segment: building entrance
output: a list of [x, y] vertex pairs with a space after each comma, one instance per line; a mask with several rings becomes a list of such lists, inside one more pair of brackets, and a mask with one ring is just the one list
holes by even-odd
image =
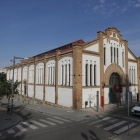
[[110, 77], [109, 83], [110, 87], [110, 88], [109, 92], [110, 90], [109, 95], [109, 103], [117, 103], [117, 101], [119, 97], [119, 93], [115, 93], [114, 90], [114, 85], [120, 85], [120, 79], [118, 74], [116, 73], [112, 73]]

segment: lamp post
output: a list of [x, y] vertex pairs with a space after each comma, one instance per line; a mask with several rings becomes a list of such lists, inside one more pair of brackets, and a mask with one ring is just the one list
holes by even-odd
[[13, 106], [14, 94], [13, 96], [14, 92], [14, 88], [13, 90], [14, 84], [14, 71], [15, 63], [15, 59], [23, 59], [25, 58], [15, 57], [14, 55], [13, 62], [13, 72], [12, 85], [12, 94], [11, 103], [12, 101], [11, 108], [11, 115], [13, 111]]

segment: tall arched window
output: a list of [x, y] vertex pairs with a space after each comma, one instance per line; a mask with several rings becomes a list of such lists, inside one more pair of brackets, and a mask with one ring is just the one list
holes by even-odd
[[32, 83], [33, 85], [34, 81], [34, 65], [31, 65], [29, 68], [29, 83]]
[[23, 80], [27, 80], [27, 73], [28, 67], [26, 65], [23, 69]]
[[21, 79], [21, 68], [19, 68], [18, 71], [18, 80], [20, 83]]
[[44, 63], [39, 63], [36, 67], [36, 83], [39, 84], [44, 84]]
[[10, 71], [8, 69], [7, 74], [7, 80], [9, 80], [9, 73]]
[[14, 69], [14, 83], [17, 79], [17, 69]]
[[51, 85], [55, 85], [55, 61], [53, 60], [51, 60], [47, 62], [46, 65], [46, 84]]

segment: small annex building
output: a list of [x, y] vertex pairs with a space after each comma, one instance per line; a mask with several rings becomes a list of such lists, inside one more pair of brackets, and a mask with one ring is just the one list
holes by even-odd
[[[14, 68], [14, 81], [21, 81], [19, 88], [19, 93], [18, 97], [22, 102], [26, 97], [32, 103], [51, 104], [77, 109], [85, 108], [85, 103], [87, 103], [87, 107], [96, 106], [97, 102], [96, 100], [97, 90], [99, 93], [99, 102], [101, 106], [101, 98], [104, 104], [116, 103], [117, 99], [117, 96], [113, 89], [114, 84], [122, 85], [121, 101], [125, 101], [126, 97], [126, 92], [131, 91], [132, 93], [132, 99], [136, 99], [138, 92], [140, 95], [140, 58], [136, 57], [128, 47], [128, 41], [122, 39], [122, 36], [118, 30], [114, 27], [110, 27], [104, 31], [106, 32], [98, 31], [97, 34], [97, 39], [87, 42], [82, 41], [84, 40], [79, 40], [43, 53], [30, 57], [24, 61], [20, 61]], [[13, 75], [13, 67], [11, 66], [6, 68], [7, 80], [12, 79]], [[92, 96], [92, 102], [89, 101]]]

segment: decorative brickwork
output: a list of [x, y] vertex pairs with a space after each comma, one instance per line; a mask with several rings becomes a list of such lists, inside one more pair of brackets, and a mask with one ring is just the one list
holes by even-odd
[[110, 65], [109, 65], [105, 72], [104, 79], [105, 77], [105, 85], [108, 86], [109, 86], [109, 83], [110, 77], [112, 73], [116, 73], [119, 74], [120, 82], [120, 84], [125, 85], [126, 83], [125, 76], [123, 71], [121, 67], [115, 63], [114, 63]]

